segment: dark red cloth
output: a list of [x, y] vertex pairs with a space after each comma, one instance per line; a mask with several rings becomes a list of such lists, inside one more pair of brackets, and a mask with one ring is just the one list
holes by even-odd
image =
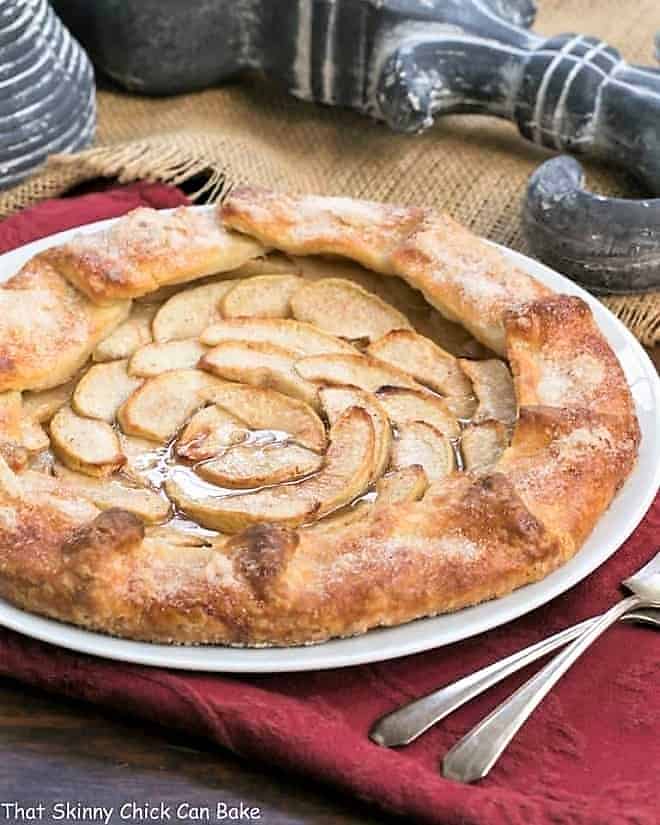
[[[508, 681], [468, 705], [409, 747], [391, 752], [369, 742], [366, 732], [377, 717], [396, 706], [610, 606], [619, 596], [618, 583], [652, 556], [660, 543], [660, 497], [635, 533], [605, 565], [567, 593], [511, 624], [449, 647], [390, 662], [333, 671], [248, 678], [187, 673], [110, 662], [47, 645], [0, 629], [0, 673], [44, 688], [208, 737], [241, 755], [323, 781], [415, 822], [443, 825], [658, 825], [660, 808], [660, 637], [650, 629], [619, 625], [608, 631], [560, 682], [526, 724], [488, 779], [473, 787], [442, 779], [437, 769], [442, 754], [526, 675]], [[70, 226], [120, 214], [140, 204], [166, 208], [186, 201], [177, 189], [153, 184], [141, 184], [100, 193], [44, 203], [0, 223], [0, 249], [4, 250]]]

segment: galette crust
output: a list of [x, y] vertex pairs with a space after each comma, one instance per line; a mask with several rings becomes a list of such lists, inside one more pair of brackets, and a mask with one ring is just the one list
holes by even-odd
[[92, 233], [79, 233], [69, 242], [45, 251], [44, 256], [61, 275], [94, 302], [102, 304], [122, 299], [139, 297], [166, 285], [183, 283], [216, 273], [235, 269], [264, 253], [263, 247], [256, 241], [229, 231], [212, 215], [181, 207], [168, 213], [140, 207], [108, 228]]
[[549, 289], [516, 267], [493, 246], [479, 239], [448, 216], [427, 210], [339, 198], [304, 197], [296, 198], [254, 188], [244, 188], [232, 194], [222, 208], [222, 218], [226, 225], [293, 255], [333, 254], [350, 258], [381, 274], [398, 275], [423, 294], [427, 301], [449, 319], [465, 326], [477, 339], [500, 355], [505, 354], [504, 313], [516, 305], [551, 294]]
[[[630, 389], [616, 359], [583, 300], [555, 294], [510, 263], [500, 252], [446, 217], [424, 210], [357, 202], [341, 198], [294, 197], [248, 188], [234, 192], [219, 210], [222, 224], [244, 236], [244, 249], [254, 256], [265, 246], [296, 255], [322, 254], [348, 257], [380, 273], [402, 277], [448, 318], [460, 321], [484, 344], [510, 361], [519, 409], [512, 440], [493, 469], [451, 473], [413, 496], [362, 509], [357, 517], [331, 526], [290, 527], [259, 522], [230, 537], [219, 536], [202, 545], [174, 540], [167, 528], [146, 530], [139, 518], [121, 509], [99, 510], [86, 499], [73, 496], [62, 480], [30, 470], [14, 471], [0, 455], [0, 595], [27, 610], [122, 637], [170, 643], [214, 643], [250, 646], [308, 644], [450, 611], [495, 598], [547, 575], [576, 553], [634, 466], [640, 440]], [[48, 261], [95, 302], [143, 294], [161, 284], [201, 277], [213, 265], [204, 258], [176, 258], [171, 275], [166, 262], [172, 248], [133, 243], [130, 217], [113, 232], [129, 252], [127, 265], [117, 268], [118, 250], [109, 244], [99, 255], [74, 243], [52, 252]], [[17, 342], [14, 373], [0, 368], [7, 389], [31, 387], [34, 370]], [[86, 318], [92, 304], [80, 295], [77, 313]], [[0, 326], [0, 356], [8, 338]]]
[[36, 256], [0, 288], [0, 391], [29, 389], [40, 390], [57, 386], [70, 378], [87, 360], [98, 342], [109, 334], [127, 317], [131, 301], [121, 300], [105, 306], [97, 306], [72, 286], [41, 256]]

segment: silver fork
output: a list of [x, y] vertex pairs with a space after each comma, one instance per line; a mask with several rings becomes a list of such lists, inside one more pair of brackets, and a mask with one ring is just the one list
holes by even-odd
[[634, 594], [622, 600], [607, 611], [570, 644], [470, 731], [447, 753], [442, 763], [443, 775], [461, 782], [473, 782], [486, 776], [511, 740], [533, 711], [561, 677], [600, 635], [629, 610], [644, 607], [660, 607], [660, 551], [653, 559], [632, 576], [623, 581], [623, 585]]
[[[523, 668], [576, 638], [600, 618], [594, 617], [572, 626], [459, 679], [380, 717], [372, 726], [369, 733], [370, 738], [377, 744], [388, 747], [396, 747], [410, 744], [429, 729], [469, 701]], [[637, 622], [660, 628], [660, 608], [641, 608], [629, 612], [620, 617], [621, 622]]]
[[[410, 744], [430, 728], [472, 699], [524, 667], [576, 638], [597, 621], [601, 617], [594, 617], [566, 629], [534, 644], [409, 703], [379, 718], [370, 729], [369, 736], [376, 743], [383, 746], [394, 747]], [[652, 608], [629, 612], [620, 617], [622, 621], [638, 621], [660, 627], [660, 611]]]

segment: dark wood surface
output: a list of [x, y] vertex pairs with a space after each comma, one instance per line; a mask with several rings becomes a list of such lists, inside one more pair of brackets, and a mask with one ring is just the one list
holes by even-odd
[[[131, 719], [125, 719], [98, 711], [92, 706], [50, 696], [6, 679], [0, 681], [0, 823], [21, 820], [7, 815], [1, 803], [16, 802], [25, 807], [41, 803], [50, 810], [51, 818], [45, 812], [41, 822], [53, 821], [53, 806], [57, 801], [115, 807], [130, 803], [170, 806], [173, 821], [193, 821], [193, 817], [175, 820], [174, 811], [181, 802], [200, 808], [210, 806], [214, 811], [218, 802], [260, 807], [260, 818], [251, 821], [263, 825], [380, 825], [400, 822], [308, 780], [278, 773], [273, 767], [246, 762], [211, 744]], [[113, 825], [122, 821], [117, 813], [112, 820]], [[137, 815], [124, 822], [141, 822]]]
[[[249, 763], [205, 742], [142, 723], [100, 712], [92, 707], [48, 695], [7, 680], [0, 680], [0, 802], [15, 801], [25, 806], [41, 802], [48, 806], [59, 800], [95, 805], [115, 806], [128, 802], [174, 805], [183, 802], [195, 807], [214, 806], [219, 802], [260, 807], [261, 818], [254, 821], [271, 825], [350, 825], [398, 822], [320, 785], [278, 772], [271, 766]], [[660, 346], [651, 353], [656, 366], [660, 367]], [[0, 804], [0, 822], [20, 820], [8, 818]]]

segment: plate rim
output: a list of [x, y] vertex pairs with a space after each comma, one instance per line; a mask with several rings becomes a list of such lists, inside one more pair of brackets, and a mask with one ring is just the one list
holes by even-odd
[[[394, 627], [373, 629], [362, 635], [305, 646], [248, 648], [213, 645], [183, 646], [134, 641], [91, 631], [27, 612], [0, 598], [0, 625], [33, 638], [80, 653], [136, 664], [190, 671], [263, 674], [331, 669], [394, 659], [448, 645], [503, 625], [547, 603], [568, 590], [606, 562], [632, 533], [644, 517], [660, 486], [660, 426], [642, 426], [645, 416], [639, 416], [644, 438], [654, 437], [650, 479], [640, 479], [641, 460], [583, 546], [573, 558], [541, 581], [519, 588], [506, 596], [452, 613], [422, 618]], [[594, 296], [564, 276], [539, 261], [488, 239], [481, 239], [499, 249], [533, 277], [584, 299], [593, 310], [602, 332], [618, 354], [613, 339], [617, 333], [628, 352], [632, 351], [640, 377], [648, 382], [650, 399], [649, 412], [660, 419], [660, 378], [651, 360], [638, 341], [619, 319]], [[109, 218], [59, 232], [34, 241], [0, 255], [0, 284], [7, 279], [34, 254], [48, 247], [62, 242], [76, 232], [96, 231], [114, 223], [119, 218]], [[611, 533], [603, 543], [606, 549], [595, 550], [588, 546], [602, 530], [602, 523], [612, 521]], [[644, 485], [627, 505], [627, 511], [620, 513], [625, 491], [640, 484]], [[442, 623], [450, 628], [462, 617], [467, 619], [467, 629], [442, 632]], [[195, 209], [210, 211], [214, 206], [196, 206]], [[636, 411], [641, 412], [636, 398]]]

